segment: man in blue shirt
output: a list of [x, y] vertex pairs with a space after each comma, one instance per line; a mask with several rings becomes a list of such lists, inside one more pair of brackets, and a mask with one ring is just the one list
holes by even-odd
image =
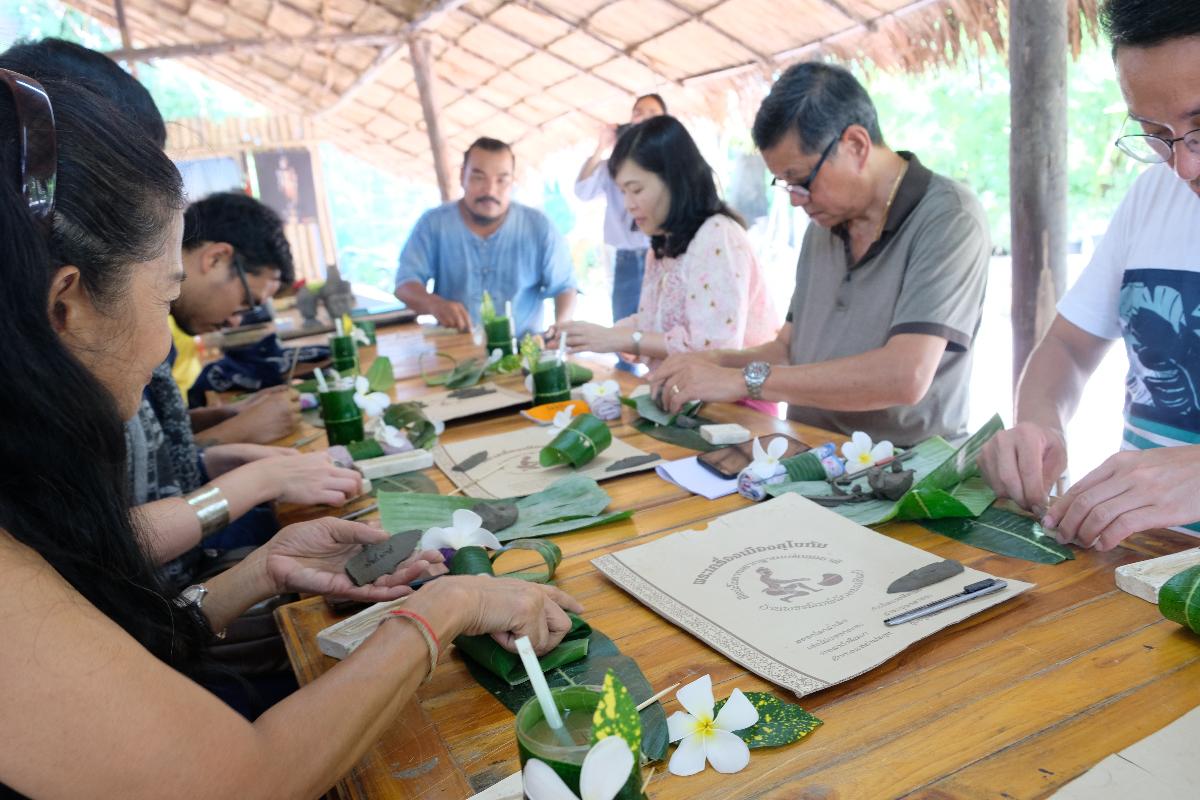
[[[478, 324], [483, 292], [487, 290], [499, 310], [511, 301], [515, 335], [543, 332], [542, 300], [553, 297], [555, 302], [555, 325], [572, 320], [577, 290], [570, 256], [564, 239], [543, 212], [511, 201], [515, 157], [509, 145], [494, 139], [480, 138], [465, 153], [461, 176], [464, 197], [427, 211], [419, 220], [401, 254], [396, 277], [395, 296], [418, 313], [434, 315], [440, 324], [466, 331]], [[433, 293], [425, 287], [433, 279]]]

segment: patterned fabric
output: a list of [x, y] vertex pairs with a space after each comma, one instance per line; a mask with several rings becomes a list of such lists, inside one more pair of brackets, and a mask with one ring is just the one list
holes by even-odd
[[128, 479], [134, 504], [138, 505], [167, 497], [179, 496], [200, 487], [204, 482], [186, 408], [172, 376], [172, 367], [169, 359], [154, 370], [137, 416], [126, 424], [127, 466]]
[[[638, 313], [616, 323], [618, 327], [632, 327], [666, 334], [668, 353], [718, 349], [739, 349], [755, 347], [774, 339], [780, 326], [779, 315], [767, 291], [762, 272], [745, 231], [736, 221], [718, 213], [706, 220], [697, 231], [684, 254], [676, 258], [657, 258], [652, 250], [648, 252]], [[647, 359], [653, 368], [659, 360]]]
[[322, 362], [330, 357], [330, 348], [324, 345], [313, 345], [284, 349], [277, 335], [272, 333], [253, 344], [226, 350], [221, 358], [205, 365], [187, 393], [189, 408], [200, 408], [206, 404], [206, 392], [252, 392], [282, 384], [292, 367], [293, 357], [298, 363]]

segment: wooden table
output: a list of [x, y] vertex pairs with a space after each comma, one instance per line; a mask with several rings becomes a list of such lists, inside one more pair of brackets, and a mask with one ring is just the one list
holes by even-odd
[[[647, 789], [651, 798], [809, 798], [813, 800], [903, 798], [1042, 798], [1111, 754], [1171, 722], [1200, 703], [1200, 639], [1160, 617], [1156, 607], [1115, 589], [1114, 567], [1193, 546], [1191, 537], [1168, 532], [1137, 535], [1112, 552], [1076, 551], [1076, 559], [1051, 567], [999, 556], [944, 538], [912, 523], [895, 523], [880, 528], [880, 533], [993, 574], [1037, 583], [1036, 589], [934, 635], [856, 679], [804, 698], [801, 703], [826, 723], [807, 739], [786, 748], [753, 751], [749, 767], [737, 775], [719, 775], [710, 769], [689, 779], [670, 776], [661, 765]], [[781, 692], [659, 617], [607, 581], [589, 562], [594, 557], [704, 523], [748, 503], [736, 495], [711, 502], [670, 486], [650, 472], [611, 479], [603, 484], [617, 508], [638, 509], [630, 520], [555, 537], [565, 556], [556, 583], [585, 603], [587, 620], [635, 660], [656, 689], [711, 673], [717, 698], [735, 689]], [[518, 766], [511, 714], [472, 679], [461, 658], [452, 652], [388, 731], [331, 795], [344, 798], [464, 798], [515, 772]], [[315, 633], [338, 619], [318, 597], [276, 611], [296, 674], [303, 685], [337, 664], [317, 650]], [[827, 440], [827, 434], [771, 419], [739, 406], [709, 405], [706, 416], [751, 425], [756, 433], [787, 430], [812, 444]], [[457, 425], [446, 431], [447, 442], [520, 425], [509, 416]], [[624, 429], [617, 434], [672, 459], [684, 452]], [[451, 484], [433, 470], [442, 491]], [[668, 714], [679, 708], [672, 698], [664, 707]]]

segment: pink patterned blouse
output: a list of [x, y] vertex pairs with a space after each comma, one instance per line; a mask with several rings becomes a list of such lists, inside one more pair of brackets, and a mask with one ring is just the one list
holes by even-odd
[[[648, 251], [638, 313], [617, 322], [616, 326], [665, 333], [669, 353], [717, 349], [740, 349], [758, 346], [774, 339], [780, 326], [779, 315], [767, 291], [762, 273], [745, 230], [735, 221], [721, 214], [715, 214], [707, 219], [697, 231], [684, 254], [676, 258], [657, 258], [652, 249]], [[653, 369], [660, 361], [656, 359], [645, 359]]]

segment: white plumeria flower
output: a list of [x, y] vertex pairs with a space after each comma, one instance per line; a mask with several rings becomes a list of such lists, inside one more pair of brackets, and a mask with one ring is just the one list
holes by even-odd
[[556, 413], [553, 419], [551, 426], [547, 431], [548, 435], [552, 437], [556, 436], [570, 425], [574, 417], [573, 411], [576, 405], [572, 403]]
[[775, 476], [779, 470], [781, 460], [787, 450], [787, 440], [783, 437], [777, 437], [771, 440], [764, 451], [757, 437], [753, 440], [752, 451], [753, 461], [748, 467], [752, 474], [761, 480], [767, 480]]
[[735, 689], [714, 720], [713, 709], [715, 705], [710, 675], [706, 675], [680, 689], [675, 696], [686, 711], [677, 711], [667, 720], [670, 742], [680, 742], [669, 762], [669, 771], [674, 775], [687, 776], [703, 771], [706, 759], [719, 773], [736, 773], [746, 767], [749, 761], [749, 750], [746, 744], [734, 731], [743, 730], [756, 724], [760, 715], [740, 689]]
[[386, 449], [390, 449], [396, 453], [404, 452], [414, 448], [404, 431], [385, 423], [380, 418], [380, 424], [373, 434], [373, 438]]
[[448, 528], [432, 527], [422, 535], [417, 550], [444, 549], [458, 550], [468, 546], [478, 546], [493, 550], [501, 549], [502, 544], [493, 533], [481, 527], [482, 519], [479, 515], [468, 509], [456, 509], [452, 517], [452, 526]]
[[610, 379], [599, 383], [593, 382], [587, 383], [581, 387], [581, 391], [584, 398], [590, 405], [598, 398], [606, 398], [619, 394], [619, 384], [614, 380]]
[[352, 337], [355, 342], [364, 346], [370, 346], [370, 341], [368, 335], [363, 329], [357, 326], [352, 326]]
[[608, 736], [600, 741], [588, 751], [582, 764], [579, 796], [571, 791], [559, 775], [543, 762], [537, 759], [530, 759], [526, 762], [522, 776], [524, 793], [531, 800], [613, 800], [621, 790], [631, 774], [634, 765], [632, 750], [621, 736]]
[[389, 395], [382, 392], [370, 392], [369, 380], [364, 376], [358, 376], [355, 380], [355, 402], [368, 418], [373, 418], [382, 414], [392, 402]]
[[885, 440], [873, 445], [871, 437], [863, 432], [857, 431], [852, 434], [852, 440], [842, 445], [842, 453], [847, 462], [847, 472], [853, 472], [868, 468], [883, 460], [890, 458], [894, 455], [894, 447], [892, 442]]
[[500, 348], [496, 348], [491, 351], [487, 361], [486, 366], [491, 366], [498, 363], [503, 358], [503, 354]]

